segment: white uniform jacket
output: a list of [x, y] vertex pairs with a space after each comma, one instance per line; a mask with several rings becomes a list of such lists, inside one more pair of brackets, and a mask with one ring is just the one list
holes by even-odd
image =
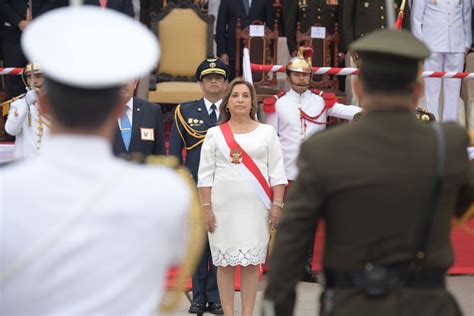
[[412, 5], [411, 24], [412, 31], [415, 36], [426, 43], [432, 52], [441, 53], [460, 53], [464, 52], [466, 48], [470, 48], [472, 43], [471, 22], [471, 9], [472, 7], [471, 0], [414, 0]]
[[[275, 102], [275, 113], [266, 113], [266, 123], [272, 125], [276, 130], [280, 140], [285, 166], [285, 170], [288, 180], [295, 180], [298, 173], [296, 162], [299, 153], [301, 142], [310, 136], [325, 129], [327, 125], [306, 122], [306, 129], [302, 124], [300, 116], [300, 105], [304, 112], [311, 116], [315, 116], [322, 112], [325, 105], [324, 99], [320, 96], [308, 90], [301, 95], [290, 89], [287, 93]], [[344, 105], [337, 102], [333, 107], [323, 113], [317, 121], [323, 123], [327, 123], [327, 116], [331, 116], [348, 120], [352, 120], [354, 115], [361, 111], [361, 107]]]
[[[156, 307], [163, 293], [167, 268], [182, 258], [187, 235], [190, 198], [190, 189], [174, 171], [158, 166], [148, 166], [131, 164], [113, 156], [110, 144], [102, 137], [70, 136], [52, 136], [37, 159], [25, 160], [0, 169], [0, 277], [10, 272], [13, 267], [21, 267], [4, 282], [0, 282], [0, 315], [156, 315]], [[43, 249], [27, 256], [26, 265], [17, 265], [17, 259], [36, 249]], [[46, 247], [35, 248], [45, 242]]]
[[[28, 108], [26, 96], [19, 99], [11, 103], [10, 108], [5, 126], [5, 131], [9, 134], [16, 137], [13, 158], [15, 160], [25, 158], [38, 156], [40, 154], [42, 143], [49, 137], [50, 133], [48, 125], [49, 123], [44, 116], [40, 116], [36, 103], [31, 104]], [[29, 126], [28, 113], [29, 111], [31, 115], [31, 126]]]

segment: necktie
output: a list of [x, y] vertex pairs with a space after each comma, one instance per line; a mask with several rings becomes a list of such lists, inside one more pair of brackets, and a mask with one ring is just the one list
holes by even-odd
[[128, 152], [129, 148], [130, 142], [131, 141], [132, 127], [129, 119], [127, 115], [127, 111], [125, 111], [125, 112], [120, 119], [120, 128], [124, 144]]
[[249, 0], [242, 0], [243, 2], [244, 7], [246, 15], [250, 14], [249, 13]]
[[102, 8], [106, 8], [107, 0], [99, 0], [100, 5]]
[[215, 104], [212, 104], [210, 108], [211, 108], [210, 118], [213, 125], [216, 125], [217, 123], [217, 116], [216, 112], [217, 108]]

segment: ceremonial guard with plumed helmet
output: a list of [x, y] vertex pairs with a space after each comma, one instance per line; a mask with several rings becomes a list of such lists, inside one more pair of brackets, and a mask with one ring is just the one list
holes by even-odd
[[5, 131], [16, 138], [13, 156], [14, 160], [25, 158], [39, 156], [43, 143], [48, 138], [50, 133], [49, 128], [50, 124], [47, 115], [42, 111], [38, 105], [38, 94], [41, 94], [43, 90], [43, 76], [39, 64], [28, 64], [21, 74], [22, 79], [28, 92], [3, 103], [4, 110], [9, 107], [8, 116], [5, 125]]

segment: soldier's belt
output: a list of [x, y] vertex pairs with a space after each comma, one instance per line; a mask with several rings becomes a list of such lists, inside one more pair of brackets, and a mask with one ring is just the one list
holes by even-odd
[[397, 268], [378, 265], [369, 265], [365, 268], [348, 271], [340, 271], [328, 269], [324, 269], [324, 280], [326, 288], [347, 288], [364, 290], [370, 296], [377, 296], [384, 295], [394, 289], [401, 288], [417, 288], [421, 289], [436, 288], [445, 288], [445, 281], [446, 269], [422, 269], [414, 270], [407, 268]]

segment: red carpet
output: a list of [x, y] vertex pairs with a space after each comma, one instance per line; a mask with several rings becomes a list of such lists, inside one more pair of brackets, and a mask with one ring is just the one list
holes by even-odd
[[[173, 268], [169, 270], [166, 280], [166, 287], [167, 289], [171, 289], [173, 285], [173, 281], [178, 271], [178, 268]], [[238, 291], [240, 290], [240, 267], [237, 267], [235, 277], [235, 290]], [[186, 285], [185, 290], [191, 291], [192, 287], [192, 285], [191, 278], [189, 278]], [[262, 278], [263, 270], [261, 265], [259, 268], [259, 280], [263, 279]]]

